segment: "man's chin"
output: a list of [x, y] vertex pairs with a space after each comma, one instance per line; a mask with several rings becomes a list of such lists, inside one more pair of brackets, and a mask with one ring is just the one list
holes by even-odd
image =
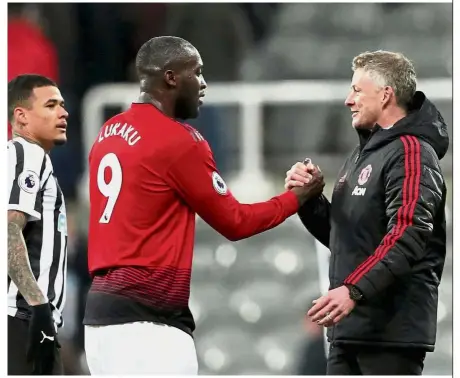
[[199, 109], [195, 109], [197, 110], [192, 110], [189, 112], [185, 114], [185, 113], [178, 115], [177, 119], [178, 118], [185, 121], [185, 120], [192, 119], [196, 119], [199, 115]]
[[355, 130], [361, 130], [372, 129], [373, 125], [364, 124], [359, 122], [353, 122], [352, 125]]
[[53, 140], [55, 146], [59, 146], [63, 145], [67, 143], [67, 137], [65, 136], [61, 136]]

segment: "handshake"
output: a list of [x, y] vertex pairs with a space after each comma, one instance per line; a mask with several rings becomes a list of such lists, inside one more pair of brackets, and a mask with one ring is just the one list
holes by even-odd
[[306, 158], [303, 163], [298, 162], [292, 166], [290, 170], [286, 172], [285, 189], [290, 190], [297, 196], [300, 206], [309, 200], [318, 196], [321, 194], [325, 185], [323, 176], [319, 167], [312, 164], [310, 159]]

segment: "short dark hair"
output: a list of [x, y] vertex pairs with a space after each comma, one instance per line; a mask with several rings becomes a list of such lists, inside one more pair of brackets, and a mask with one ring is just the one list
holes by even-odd
[[36, 88], [51, 86], [57, 87], [57, 84], [52, 80], [46, 77], [41, 75], [31, 74], [25, 74], [17, 76], [8, 83], [8, 118], [11, 123], [13, 121], [14, 109], [19, 106], [27, 106], [27, 102], [33, 94], [33, 90]]
[[189, 57], [192, 53], [196, 52], [196, 48], [189, 42], [179, 37], [171, 36], [162, 36], [152, 38], [143, 44], [139, 50], [136, 57], [136, 69], [139, 79], [147, 76], [151, 76], [168, 68], [176, 63], [181, 62]]

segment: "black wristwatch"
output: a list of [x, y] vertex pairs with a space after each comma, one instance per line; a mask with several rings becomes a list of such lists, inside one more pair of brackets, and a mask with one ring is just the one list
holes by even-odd
[[363, 300], [363, 295], [359, 289], [356, 286], [352, 285], [345, 285], [348, 287], [349, 291], [349, 295], [351, 299], [357, 302]]

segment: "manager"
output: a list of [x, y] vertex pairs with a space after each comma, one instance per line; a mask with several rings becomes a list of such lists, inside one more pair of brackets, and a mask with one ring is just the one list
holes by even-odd
[[[416, 90], [416, 75], [412, 63], [402, 54], [384, 51], [364, 52], [353, 59], [351, 88], [344, 104], [351, 110], [352, 125], [359, 135], [359, 144], [345, 162], [339, 173], [330, 202], [322, 195], [305, 203], [298, 213], [303, 224], [311, 234], [331, 250], [329, 277], [330, 289], [327, 294], [317, 299], [307, 315], [315, 322], [328, 328], [327, 336], [331, 344], [327, 368], [327, 375], [422, 375], [426, 353], [434, 350], [437, 324], [438, 290], [443, 270], [446, 252], [446, 235], [445, 216], [446, 186], [439, 162], [446, 154], [449, 143], [446, 124], [433, 103], [421, 92]], [[286, 188], [304, 185], [310, 174], [318, 168], [312, 164], [296, 163], [286, 175]]]

